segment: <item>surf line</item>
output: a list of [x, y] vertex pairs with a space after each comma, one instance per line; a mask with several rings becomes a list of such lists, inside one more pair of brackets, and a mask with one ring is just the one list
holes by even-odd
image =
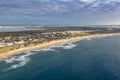
[[101, 37], [111, 36], [116, 35], [120, 35], [120, 33], [112, 33], [108, 34], [98, 34], [85, 36], [80, 37], [82, 36], [76, 37], [74, 37], [67, 39], [56, 40], [48, 42], [42, 43], [41, 44], [29, 47], [26, 47], [14, 50], [4, 53], [0, 54], [0, 58], [4, 58], [12, 55], [26, 51], [31, 50], [43, 48], [53, 45], [59, 44], [67, 42], [69, 42], [77, 40], [81, 40], [90, 38]]

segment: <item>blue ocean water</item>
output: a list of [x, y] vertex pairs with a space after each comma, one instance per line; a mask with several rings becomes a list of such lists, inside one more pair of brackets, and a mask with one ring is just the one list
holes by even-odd
[[75, 41], [51, 46], [41, 49], [31, 51], [27, 51], [23, 53], [8, 57], [9, 58], [0, 59], [0, 80], [120, 80], [120, 36], [111, 36], [107, 37], [100, 37], [82, 40], [80, 41]]

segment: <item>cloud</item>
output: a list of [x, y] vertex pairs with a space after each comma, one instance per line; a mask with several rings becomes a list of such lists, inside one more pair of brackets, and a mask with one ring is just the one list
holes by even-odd
[[72, 2], [74, 0], [60, 0], [58, 1], [68, 2]]
[[94, 0], [80, 0], [78, 1], [90, 3], [96, 1]]
[[99, 7], [99, 3], [94, 3], [93, 2], [92, 7]]
[[51, 0], [1, 0], [0, 3], [0, 16], [22, 16], [39, 17], [43, 16], [56, 17], [70, 17], [81, 16], [85, 15], [83, 16], [99, 15], [110, 14], [112, 15], [112, 11], [116, 12], [118, 15], [118, 11], [116, 10], [119, 10], [120, 4], [120, 0], [103, 0], [105, 1], [99, 0], [53, 0], [55, 1]]
[[116, 2], [120, 2], [120, 0], [105, 0], [106, 3]]
[[43, 2], [49, 2], [51, 0], [34, 0], [32, 1]]

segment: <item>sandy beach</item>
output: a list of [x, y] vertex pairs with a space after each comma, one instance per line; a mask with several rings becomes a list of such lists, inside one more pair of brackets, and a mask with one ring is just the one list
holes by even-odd
[[10, 51], [9, 52], [0, 54], [0, 58], [2, 58], [16, 54], [22, 52], [29, 50], [32, 50], [42, 48], [53, 45], [63, 43], [72, 41], [76, 40], [80, 40], [90, 38], [100, 37], [111, 36], [116, 35], [120, 35], [120, 33], [113, 33], [109, 34], [100, 34], [85, 36], [79, 37], [75, 37], [67, 39], [56, 40], [48, 42], [41, 43], [41, 44], [29, 47], [26, 47], [14, 50]]

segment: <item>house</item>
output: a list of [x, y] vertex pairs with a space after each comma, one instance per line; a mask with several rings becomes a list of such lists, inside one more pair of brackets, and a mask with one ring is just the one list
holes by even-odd
[[4, 39], [0, 38], [0, 42]]

